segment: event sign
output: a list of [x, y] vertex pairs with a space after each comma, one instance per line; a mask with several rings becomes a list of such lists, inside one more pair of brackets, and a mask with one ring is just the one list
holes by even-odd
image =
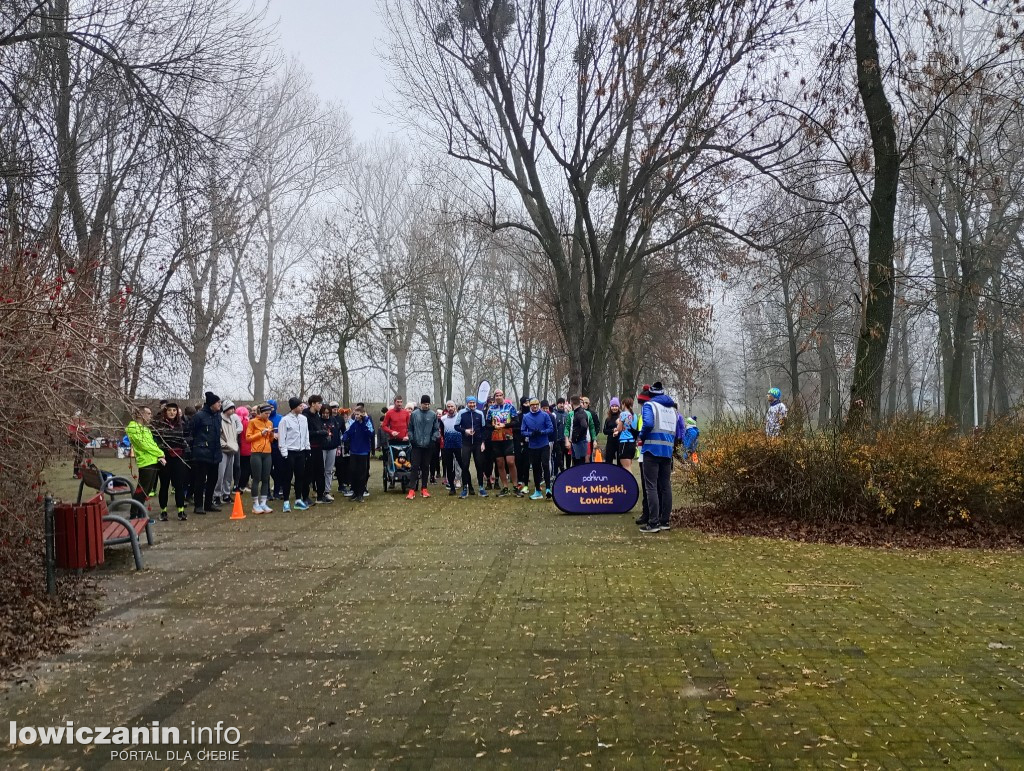
[[605, 463], [590, 463], [571, 467], [560, 473], [553, 483], [553, 500], [559, 509], [568, 514], [592, 514], [625, 513], [633, 509], [640, 495], [638, 482], [631, 472], [619, 466]]

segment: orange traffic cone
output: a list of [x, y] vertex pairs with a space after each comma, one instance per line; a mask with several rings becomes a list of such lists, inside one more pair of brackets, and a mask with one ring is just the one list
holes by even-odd
[[598, 447], [594, 452], [594, 463], [603, 463], [603, 456], [600, 449]]
[[230, 517], [231, 520], [241, 520], [246, 518], [243, 509], [240, 492], [236, 492], [231, 516]]

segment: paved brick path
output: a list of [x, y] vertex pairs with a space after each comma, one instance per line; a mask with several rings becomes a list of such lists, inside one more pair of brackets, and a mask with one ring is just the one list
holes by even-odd
[[[34, 679], [0, 696], [4, 714], [21, 725], [139, 725], [155, 721], [182, 729], [223, 723], [241, 730], [240, 767], [585, 767], [846, 767], [1024, 767], [1024, 627], [1020, 618], [1024, 556], [973, 552], [895, 553], [745, 539], [711, 539], [686, 531], [642, 537], [627, 517], [567, 518], [546, 503], [448, 498], [411, 502], [377, 491], [362, 509], [341, 502], [306, 513], [158, 524], [158, 545], [144, 550], [148, 570], [138, 575], [123, 556], [104, 570], [105, 606], [93, 630], [67, 654], [46, 660]], [[110, 763], [110, 748], [23, 748], [12, 753], [5, 734], [0, 767], [96, 768]], [[166, 761], [129, 766], [182, 767]]]

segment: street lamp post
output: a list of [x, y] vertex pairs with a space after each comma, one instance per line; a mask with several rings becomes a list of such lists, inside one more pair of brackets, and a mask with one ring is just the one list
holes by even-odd
[[390, 393], [390, 358], [393, 336], [397, 331], [397, 327], [388, 326], [382, 327], [386, 340], [385, 382], [385, 396], [383, 401], [384, 407], [388, 406]]

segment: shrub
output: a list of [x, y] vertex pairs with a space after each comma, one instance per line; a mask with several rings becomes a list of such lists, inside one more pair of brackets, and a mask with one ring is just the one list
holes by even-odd
[[834, 430], [791, 434], [770, 441], [758, 430], [730, 425], [709, 433], [694, 479], [699, 496], [721, 510], [737, 513], [785, 515], [810, 521], [891, 524], [912, 527], [960, 524], [981, 521], [1001, 524], [1024, 521], [1024, 450], [1018, 421], [1010, 420], [970, 437], [962, 437], [950, 423], [915, 416], [894, 421], [876, 432], [869, 440], [848, 438]]
[[45, 595], [43, 528], [44, 469], [55, 457], [68, 454], [68, 425], [74, 410], [89, 396], [113, 402], [107, 376], [114, 336], [99, 326], [93, 295], [80, 282], [81, 271], [62, 269], [58, 257], [36, 247], [23, 249], [6, 241], [6, 234], [0, 230], [0, 674], [25, 656], [60, 645], [61, 630], [72, 628], [83, 616], [82, 588], [73, 576], [65, 578], [56, 599]]

